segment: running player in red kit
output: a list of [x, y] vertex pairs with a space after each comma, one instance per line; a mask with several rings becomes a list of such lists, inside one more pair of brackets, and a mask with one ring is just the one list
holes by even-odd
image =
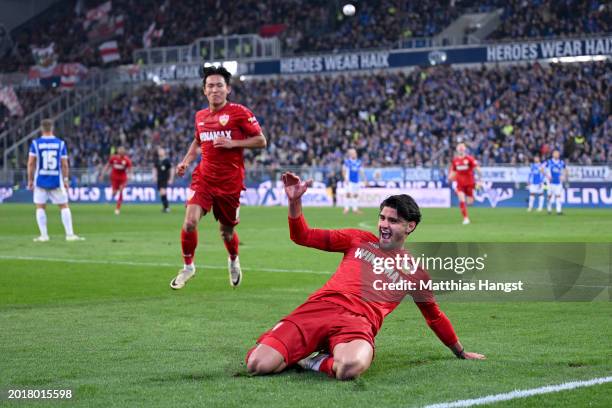
[[112, 196], [114, 197], [118, 192], [116, 203], [115, 214], [119, 216], [123, 198], [123, 191], [127, 183], [128, 177], [128, 172], [132, 167], [132, 163], [130, 159], [126, 154], [124, 147], [120, 146], [117, 150], [117, 154], [111, 156], [109, 160], [103, 169], [100, 178], [107, 173], [109, 166], [111, 169], [111, 173], [110, 178], [112, 190]]
[[190, 164], [197, 156], [201, 149], [202, 159], [192, 176], [191, 192], [188, 196], [185, 218], [181, 232], [181, 242], [184, 265], [170, 284], [172, 289], [181, 289], [195, 274], [194, 256], [198, 241], [197, 226], [200, 218], [212, 210], [215, 219], [219, 221], [220, 232], [228, 253], [228, 268], [231, 287], [237, 287], [243, 280], [238, 254], [239, 239], [233, 228], [239, 223], [239, 201], [241, 191], [245, 189], [244, 183], [245, 173], [243, 155], [243, 149], [266, 148], [266, 140], [256, 118], [251, 111], [241, 105], [228, 102], [227, 98], [231, 91], [230, 83], [231, 75], [224, 67], [208, 67], [203, 69], [203, 92], [209, 103], [209, 107], [197, 112], [195, 116], [195, 138], [183, 160], [177, 167], [177, 174], [182, 177]]
[[[392, 196], [383, 201], [380, 207], [378, 227], [379, 236], [358, 229], [325, 230], [309, 228], [302, 213], [301, 198], [311, 183], [302, 181], [293, 173], [285, 173], [282, 177], [289, 202], [289, 226], [291, 239], [297, 244], [327, 251], [345, 253], [335, 273], [324, 286], [314, 293], [301, 305], [258, 339], [256, 345], [246, 355], [247, 369], [253, 376], [277, 373], [292, 365], [297, 364], [304, 368], [322, 372], [341, 380], [354, 379], [369, 368], [374, 356], [374, 339], [386, 316], [393, 311], [407, 294], [411, 295], [429, 326], [443, 343], [460, 359], [485, 359], [484, 355], [465, 351], [458, 339], [448, 318], [439, 308], [431, 292], [426, 290], [384, 290], [377, 292], [385, 284], [407, 281], [417, 282], [430, 280], [428, 274], [420, 268], [412, 275], [396, 269], [377, 273], [372, 262], [373, 258], [387, 255], [407, 253], [403, 248], [406, 238], [415, 229], [421, 218], [419, 207], [411, 197], [405, 194]], [[315, 351], [320, 351], [318, 355], [308, 356]]]
[[478, 173], [479, 180], [483, 177], [478, 163], [474, 157], [466, 154], [466, 148], [465, 144], [461, 143], [456, 148], [457, 154], [453, 159], [450, 167], [449, 176], [449, 180], [456, 181], [456, 191], [460, 204], [460, 209], [463, 216], [463, 225], [471, 223], [468, 214], [467, 205], [471, 205], [474, 201], [473, 192], [476, 186], [474, 175], [474, 171]]

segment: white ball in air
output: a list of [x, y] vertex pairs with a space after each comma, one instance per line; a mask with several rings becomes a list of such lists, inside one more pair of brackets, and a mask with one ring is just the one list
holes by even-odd
[[348, 4], [344, 5], [342, 10], [343, 14], [347, 16], [351, 16], [355, 14], [356, 10], [354, 5], [352, 4]]

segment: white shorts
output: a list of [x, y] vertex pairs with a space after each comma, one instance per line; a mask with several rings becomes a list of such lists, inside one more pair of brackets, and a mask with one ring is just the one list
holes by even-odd
[[543, 185], [541, 184], [533, 184], [529, 185], [529, 193], [532, 194], [542, 194], [543, 192]]
[[562, 184], [549, 184], [548, 188], [549, 192], [549, 196], [550, 195], [562, 196], [563, 192], [563, 188]]
[[360, 184], [357, 182], [349, 182], [347, 188], [347, 193], [354, 194], [358, 194], [360, 189]]
[[46, 204], [49, 199], [53, 204], [66, 204], [68, 201], [68, 196], [66, 191], [64, 187], [53, 189], [46, 189], [35, 187], [33, 195], [33, 200], [35, 204]]

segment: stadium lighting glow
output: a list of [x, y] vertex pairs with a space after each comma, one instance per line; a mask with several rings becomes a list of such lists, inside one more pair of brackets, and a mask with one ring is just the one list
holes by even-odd
[[217, 67], [222, 66], [226, 68], [232, 75], [236, 74], [238, 70], [238, 62], [236, 61], [226, 61], [222, 62], [216, 62], [208, 63], [210, 62], [204, 63], [205, 68], [206, 67], [213, 66]]
[[596, 56], [587, 56], [567, 57], [553, 58], [549, 60], [554, 63], [569, 63], [582, 62], [586, 62], [605, 61], [608, 57], [603, 55], [600, 55]]

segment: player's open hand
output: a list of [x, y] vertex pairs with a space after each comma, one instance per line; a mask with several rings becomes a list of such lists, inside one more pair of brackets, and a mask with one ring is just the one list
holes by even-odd
[[185, 163], [181, 163], [176, 166], [176, 173], [179, 177], [183, 177], [185, 174], [188, 167], [189, 166]]
[[285, 191], [290, 201], [298, 200], [303, 194], [307, 191], [308, 187], [312, 186], [312, 180], [303, 181], [295, 174], [290, 172], [286, 172], [282, 174], [281, 179], [283, 182], [285, 187]]
[[216, 137], [213, 142], [213, 146], [216, 148], [224, 148], [229, 149], [234, 147], [233, 141], [230, 139], [223, 137]]
[[485, 360], [486, 358], [486, 356], [485, 355], [473, 352], [469, 352], [465, 351], [463, 354], [463, 359], [472, 360]]
[[33, 190], [34, 186], [33, 188], [33, 181], [28, 181], [27, 185], [27, 189], [29, 190]]

